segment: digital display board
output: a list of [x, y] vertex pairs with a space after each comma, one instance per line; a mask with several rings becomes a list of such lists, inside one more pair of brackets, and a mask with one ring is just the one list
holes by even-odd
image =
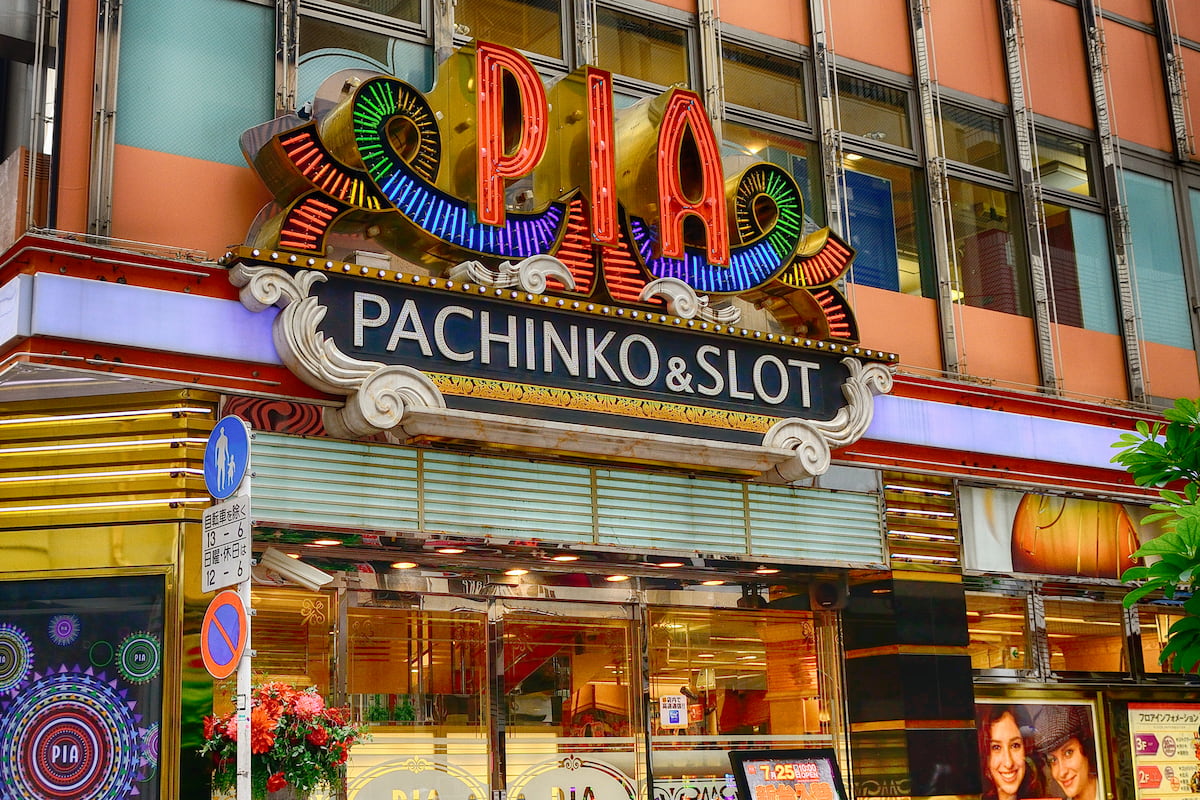
[[792, 749], [788, 750], [732, 751], [729, 755], [738, 789], [740, 800], [792, 800], [799, 797], [808, 800], [847, 800], [847, 796], [839, 771], [835, 753], [832, 749]]

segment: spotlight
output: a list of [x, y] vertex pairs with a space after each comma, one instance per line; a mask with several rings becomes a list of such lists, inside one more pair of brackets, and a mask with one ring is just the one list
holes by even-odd
[[333, 576], [315, 567], [304, 563], [297, 559], [290, 558], [282, 552], [274, 548], [268, 548], [261, 556], [259, 563], [288, 580], [312, 591], [316, 591], [333, 580]]

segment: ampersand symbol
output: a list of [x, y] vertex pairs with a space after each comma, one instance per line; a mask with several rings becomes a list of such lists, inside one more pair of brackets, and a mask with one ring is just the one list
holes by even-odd
[[667, 386], [671, 391], [693, 393], [692, 385], [692, 375], [687, 372], [687, 362], [681, 357], [676, 356], [668, 359], [668, 374], [666, 380]]

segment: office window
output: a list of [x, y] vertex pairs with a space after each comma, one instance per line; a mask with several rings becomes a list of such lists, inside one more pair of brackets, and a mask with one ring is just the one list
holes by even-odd
[[1094, 197], [1096, 193], [1091, 174], [1087, 145], [1052, 133], [1038, 131], [1036, 136], [1037, 160], [1041, 181], [1044, 189], [1060, 192], [1066, 192], [1090, 197]]
[[724, 43], [722, 47], [725, 102], [803, 121], [807, 118], [802, 67], [800, 63], [739, 45]]
[[1044, 600], [1046, 633], [1050, 655], [1050, 666], [1053, 671], [1078, 672], [1128, 672], [1129, 666], [1125, 651], [1125, 638], [1121, 602], [1112, 602], [1048, 598]]
[[997, 172], [1007, 173], [1009, 168], [1005, 143], [1004, 126], [1000, 119], [962, 108], [946, 105], [942, 110], [941, 130], [945, 157], [950, 160]]
[[421, 0], [338, 0], [340, 5], [350, 6], [358, 9], [398, 20], [416, 22], [420, 22]]
[[1106, 223], [1102, 215], [1084, 210], [1043, 203], [1049, 259], [1052, 278], [1054, 321], [1061, 324], [1114, 334], [1119, 333], [1113, 278]]
[[821, 204], [821, 196], [819, 168], [815, 161], [815, 144], [777, 133], [730, 122], [725, 122], [724, 129], [726, 155], [731, 151], [775, 164], [786, 170], [795, 178], [804, 200], [804, 215], [816, 228], [824, 225], [824, 210]]
[[915, 169], [866, 157], [856, 153], [848, 153], [844, 159], [844, 220], [850, 242], [857, 252], [850, 277], [852, 283], [929, 297], [935, 296], [936, 281], [931, 271], [927, 209], [924, 186], [920, 173]]
[[1143, 336], [1149, 341], [1190, 350], [1194, 347], [1190, 325], [1187, 292], [1184, 280], [1181, 243], [1175, 210], [1173, 189], [1169, 182], [1126, 170], [1123, 174], [1133, 248], [1133, 266], [1135, 290], [1139, 305]]
[[492, 42], [561, 60], [564, 56], [562, 29], [562, 13], [559, 0], [458, 0], [455, 10], [455, 25], [466, 27], [465, 33], [475, 39]]
[[967, 305], [1007, 313], [1027, 316], [1031, 314], [1028, 279], [1019, 203], [1014, 193], [952, 178], [949, 182], [953, 233], [959, 292], [954, 299]]
[[327, 79], [339, 71], [349, 69], [365, 69], [395, 76], [424, 91], [430, 88], [433, 82], [432, 49], [423, 44], [397, 39], [380, 32], [352, 27], [315, 17], [301, 16], [299, 27], [299, 50], [297, 88], [297, 104], [301, 105], [313, 99]]
[[908, 107], [908, 95], [906, 91], [851, 76], [838, 76], [838, 93], [841, 129], [846, 133], [900, 147], [912, 148], [912, 140]]
[[690, 78], [687, 31], [683, 29], [599, 6], [596, 11], [596, 30], [599, 67], [615, 74], [655, 84], [667, 86], [674, 84], [690, 85]]
[[1029, 635], [1025, 597], [1015, 597], [977, 592], [967, 592], [966, 597], [968, 634], [970, 638], [968, 648], [973, 668], [982, 670], [1003, 669], [1029, 669], [1033, 665]]

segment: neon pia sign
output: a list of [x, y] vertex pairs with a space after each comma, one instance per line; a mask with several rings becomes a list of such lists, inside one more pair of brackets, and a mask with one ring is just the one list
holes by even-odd
[[739, 163], [727, 177], [719, 144], [697, 94], [677, 87], [626, 109], [614, 109], [612, 75], [592, 67], [582, 68], [547, 88], [531, 63], [513, 49], [480, 41], [456, 51], [440, 68], [438, 85], [426, 95], [399, 79], [382, 75], [346, 81], [340, 100], [326, 114], [273, 135], [252, 153], [253, 130], [243, 137], [243, 148], [282, 209], [250, 234], [250, 246], [324, 258], [336, 233], [362, 233], [395, 254], [441, 271], [467, 262], [508, 267], [514, 262], [550, 255], [561, 261], [567, 274], [550, 277], [555, 292], [626, 304], [661, 305], [680, 287], [701, 305], [738, 296], [765, 308], [795, 334], [816, 339], [857, 342], [857, 327], [849, 305], [834, 284], [849, 267], [854, 251], [826, 228], [805, 236], [802, 194], [791, 173], [768, 162]]

